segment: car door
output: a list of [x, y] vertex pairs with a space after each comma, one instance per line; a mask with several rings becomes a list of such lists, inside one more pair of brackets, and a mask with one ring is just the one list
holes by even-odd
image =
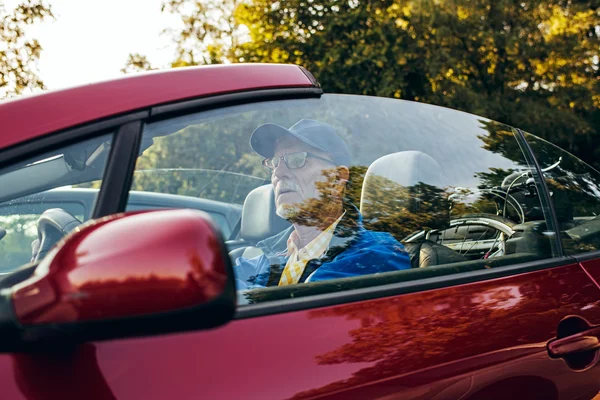
[[[389, 235], [402, 244], [395, 250], [411, 254], [411, 268], [321, 281], [239, 290], [237, 318], [225, 325], [211, 330], [87, 343], [70, 348], [0, 356], [1, 386], [9, 398], [41, 399], [50, 396], [61, 398], [257, 398], [488, 399], [493, 398], [590, 399], [600, 392], [600, 371], [594, 350], [570, 353], [568, 343], [552, 341], [559, 334], [571, 337], [580, 317], [592, 324], [600, 323], [599, 288], [575, 259], [564, 255], [551, 200], [524, 137], [513, 128], [479, 117], [429, 105], [359, 96], [326, 95], [318, 99], [277, 100], [245, 104], [231, 104], [199, 111], [186, 103], [169, 107], [169, 113], [153, 112], [142, 131], [141, 143], [152, 143], [138, 159], [136, 169], [171, 168], [210, 168], [253, 178], [234, 181], [228, 175], [195, 182], [178, 175], [169, 180], [133, 180], [131, 190], [192, 196], [203, 193], [206, 199], [243, 205], [242, 216], [253, 215], [252, 224], [241, 223], [240, 237], [248, 247], [260, 248], [259, 239], [272, 236], [277, 216], [267, 189], [254, 178], [270, 179], [261, 168], [261, 158], [250, 149], [248, 140], [253, 130], [266, 122], [288, 127], [303, 117], [328, 122], [347, 144], [353, 159], [345, 194], [360, 213], [365, 230]], [[444, 232], [452, 228], [488, 226], [497, 232], [465, 230], [460, 251], [444, 245]], [[477, 256], [473, 248], [488, 248]]]

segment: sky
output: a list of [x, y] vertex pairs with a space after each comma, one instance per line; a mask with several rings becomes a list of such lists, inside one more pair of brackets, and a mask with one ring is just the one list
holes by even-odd
[[[151, 63], [158, 67], [167, 66], [174, 58], [174, 46], [167, 35], [160, 34], [166, 27], [176, 27], [179, 22], [178, 17], [160, 12], [162, 0], [48, 0], [56, 17], [27, 28], [27, 36], [38, 39], [43, 49], [38, 64], [38, 74], [49, 90], [84, 84], [122, 76], [121, 70], [124, 66], [130, 53], [139, 53], [147, 55]], [[20, 0], [3, 0], [7, 10], [15, 6]]]

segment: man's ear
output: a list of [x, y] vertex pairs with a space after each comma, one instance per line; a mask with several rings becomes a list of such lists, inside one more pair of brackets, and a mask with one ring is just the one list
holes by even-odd
[[339, 183], [343, 183], [345, 188], [345, 184], [348, 182], [349, 178], [349, 169], [345, 166], [337, 166], [337, 173], [338, 181]]

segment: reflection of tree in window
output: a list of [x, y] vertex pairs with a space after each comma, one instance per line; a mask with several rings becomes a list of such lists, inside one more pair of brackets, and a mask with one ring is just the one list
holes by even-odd
[[499, 155], [514, 162], [518, 165], [525, 167], [529, 167], [528, 166], [523, 156], [523, 153], [516, 139], [512, 128], [506, 125], [493, 121], [480, 120], [483, 129], [487, 131], [488, 135], [478, 135], [478, 138], [483, 141], [483, 147], [484, 149]]
[[541, 139], [525, 133], [526, 138], [543, 169], [558, 163], [555, 167], [544, 173], [547, 186], [550, 192], [561, 230], [565, 233], [561, 235], [564, 250], [568, 254], [591, 251], [600, 248], [600, 190], [600, 173], [582, 161], [563, 150]]
[[[431, 365], [433, 359], [438, 365], [475, 355], [472, 348], [464, 347], [464, 338], [495, 338], [491, 341], [485, 341], [476, 351], [483, 353], [497, 349], [496, 343], [526, 344], [536, 340], [529, 328], [532, 321], [518, 318], [519, 310], [529, 309], [534, 323], [544, 326], [544, 321], [558, 319], [567, 299], [543, 295], [539, 290], [542, 286], [533, 281], [522, 285], [465, 291], [464, 287], [422, 293], [417, 296], [408, 295], [379, 301], [375, 303], [360, 303], [309, 312], [310, 318], [328, 318], [333, 325], [337, 318], [355, 322], [354, 328], [348, 331], [352, 341], [317, 356], [316, 363], [323, 365], [333, 365], [355, 363], [371, 363], [348, 378], [320, 388], [297, 394], [293, 399], [302, 399], [383, 379], [401, 376]], [[525, 347], [510, 354], [522, 356], [539, 352], [539, 348]], [[481, 321], [503, 321], [511, 321], [511, 329], [507, 329], [505, 324], [482, 324]], [[564, 289], [582, 292], [578, 287], [568, 287]], [[433, 332], [436, 334], [422, 335], [421, 332]], [[572, 286], [574, 280], [566, 280]], [[589, 301], [596, 301], [590, 297]]]
[[[153, 126], [149, 125], [144, 135], [153, 138], [153, 143], [138, 159], [131, 190], [138, 190], [190, 196], [242, 204], [248, 192], [261, 185], [268, 176], [261, 163], [262, 157], [251, 151], [248, 140], [251, 133], [257, 126], [269, 122], [288, 126], [294, 123], [302, 113], [303, 105], [295, 102], [295, 107], [290, 103], [288, 107], [283, 106], [275, 107], [271, 106], [238, 112], [212, 119], [210, 112], [185, 117], [182, 122], [175, 121], [165, 121], [177, 126], [175, 130], [162, 133], [163, 136], [152, 137]], [[185, 118], [190, 118], [189, 123]]]
[[448, 222], [448, 212], [449, 206], [448, 195], [444, 189], [421, 182], [411, 186], [404, 186], [382, 176], [374, 176], [369, 177], [368, 187], [363, 188], [363, 198], [361, 207], [365, 213], [365, 226], [369, 229], [388, 232], [399, 240], [416, 231], [438, 229], [446, 227]]

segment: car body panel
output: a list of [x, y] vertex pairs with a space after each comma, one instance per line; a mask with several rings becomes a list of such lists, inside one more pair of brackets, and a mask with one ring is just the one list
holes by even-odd
[[582, 267], [588, 274], [590, 278], [594, 283], [600, 287], [600, 259], [596, 258], [591, 259], [586, 259], [585, 261], [581, 261], [580, 263]]
[[135, 76], [24, 97], [9, 101], [0, 102], [0, 119], [3, 123], [3, 133], [0, 137], [0, 149], [80, 124], [156, 105], [179, 101], [197, 97], [259, 89], [298, 87], [311, 87], [315, 86], [299, 66], [270, 64], [236, 64], [204, 67], [193, 67], [143, 73]]
[[[39, 399], [46, 393], [55, 393], [58, 398], [94, 398], [95, 392], [120, 399], [202, 398], [321, 399], [363, 398], [368, 399], [445, 399], [524, 398], [518, 394], [530, 393], [530, 398], [549, 398], [573, 399], [591, 397], [600, 390], [600, 366], [595, 366], [583, 372], [574, 372], [561, 360], [549, 359], [545, 343], [554, 337], [557, 324], [566, 315], [579, 315], [595, 323], [600, 322], [600, 292], [577, 263], [493, 280], [422, 292], [315, 309], [237, 320], [215, 330], [88, 344], [68, 353], [0, 355], [0, 385], [6, 398]], [[77, 375], [90, 384], [61, 385], [57, 382], [76, 381]]]

